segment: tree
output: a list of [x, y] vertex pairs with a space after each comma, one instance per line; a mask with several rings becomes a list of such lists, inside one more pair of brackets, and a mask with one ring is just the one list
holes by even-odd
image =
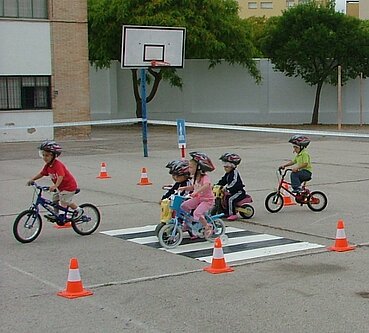
[[360, 20], [335, 11], [333, 3], [329, 2], [327, 6], [321, 6], [313, 1], [308, 3], [295, 6], [286, 11], [266, 29], [267, 33], [262, 43], [262, 48], [265, 55], [270, 58], [276, 69], [282, 72], [289, 77], [300, 77], [311, 86], [316, 86], [316, 91], [311, 124], [318, 124], [320, 97], [322, 88], [325, 83], [337, 85], [337, 69], [340, 64], [342, 71], [342, 84], [358, 76], [362, 72], [364, 77], [368, 76], [369, 42], [369, 36], [367, 24]]
[[[239, 64], [246, 68], [258, 83], [261, 78], [253, 58], [256, 50], [250, 40], [251, 30], [249, 23], [245, 20], [240, 19], [238, 15], [238, 3], [234, 0], [150, 0], [88, 0], [89, 46], [89, 54], [90, 62], [98, 68], [109, 68], [112, 60], [120, 60], [121, 42], [122, 25], [160, 26], [174, 26], [186, 28], [185, 58], [190, 59], [209, 59], [209, 69], [224, 61], [231, 64]], [[155, 96], [161, 80], [167, 80], [173, 86], [181, 88], [183, 83], [174, 68], [165, 68], [157, 69], [149, 68], [147, 78], [152, 90], [147, 95], [146, 102], [150, 102]], [[141, 98], [139, 92], [139, 86], [140, 80], [137, 74], [137, 70], [133, 69], [132, 74], [133, 89], [136, 102], [136, 116], [141, 118]]]

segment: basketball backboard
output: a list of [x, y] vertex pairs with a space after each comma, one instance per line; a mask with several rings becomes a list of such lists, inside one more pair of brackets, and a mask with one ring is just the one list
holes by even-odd
[[132, 26], [124, 25], [122, 32], [122, 42], [121, 65], [122, 68], [145, 68], [150, 67], [152, 62], [155, 61], [166, 63], [170, 67], [183, 68], [184, 64], [185, 48], [185, 41], [186, 29], [177, 27], [145, 26]]

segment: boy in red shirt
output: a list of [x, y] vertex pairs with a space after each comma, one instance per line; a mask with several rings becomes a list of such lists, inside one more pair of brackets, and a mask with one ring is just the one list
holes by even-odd
[[[74, 210], [73, 219], [79, 219], [83, 214], [83, 209], [75, 204], [72, 200], [78, 186], [74, 177], [67, 168], [57, 157], [61, 154], [62, 150], [61, 146], [54, 141], [45, 141], [40, 145], [39, 149], [45, 163], [45, 165], [41, 171], [26, 183], [29, 185], [33, 182], [45, 176], [49, 176], [54, 184], [55, 185], [50, 186], [50, 192], [59, 191], [53, 194], [53, 202], [59, 202], [63, 206], [68, 206]], [[53, 220], [53, 216], [47, 215], [46, 216], [49, 220]]]

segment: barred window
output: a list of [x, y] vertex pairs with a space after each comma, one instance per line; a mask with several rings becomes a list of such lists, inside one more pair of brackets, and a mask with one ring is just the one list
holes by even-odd
[[51, 79], [49, 76], [9, 77], [0, 76], [0, 110], [23, 110], [46, 109], [51, 109]]
[[44, 19], [48, 18], [48, 0], [0, 0], [0, 17], [23, 18], [37, 18]]

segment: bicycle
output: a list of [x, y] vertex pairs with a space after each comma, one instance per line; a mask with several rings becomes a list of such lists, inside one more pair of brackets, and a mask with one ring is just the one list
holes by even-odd
[[[42, 219], [40, 213], [40, 206], [44, 208], [51, 215], [47, 217], [50, 222], [56, 223], [60, 226], [62, 226], [69, 222], [76, 233], [83, 236], [92, 234], [99, 227], [101, 216], [97, 207], [92, 204], [88, 203], [81, 204], [80, 206], [84, 211], [82, 216], [77, 218], [74, 217], [74, 211], [66, 207], [61, 206], [58, 202], [54, 202], [42, 196], [42, 191], [49, 191], [49, 186], [39, 186], [36, 182], [30, 183], [34, 188], [32, 203], [29, 209], [22, 211], [16, 218], [13, 227], [13, 234], [18, 241], [22, 243], [29, 243], [35, 240], [40, 235], [42, 228]], [[79, 193], [81, 189], [77, 189], [75, 193]], [[56, 213], [56, 211], [60, 211], [61, 213]]]
[[[255, 212], [254, 208], [251, 204], [253, 201], [250, 195], [246, 194], [245, 198], [236, 203], [236, 213], [239, 213], [240, 216], [245, 219], [249, 219], [253, 217]], [[226, 204], [227, 196], [222, 189], [222, 186], [218, 185], [213, 185], [213, 192], [215, 196], [215, 204], [212, 210], [211, 209], [211, 214], [216, 214], [224, 212], [226, 208]]]
[[311, 211], [318, 212], [324, 210], [326, 207], [328, 202], [327, 197], [323, 192], [319, 191], [310, 191], [306, 186], [306, 181], [302, 185], [302, 191], [299, 193], [294, 193], [291, 189], [291, 183], [287, 182], [285, 179], [287, 172], [292, 172], [292, 169], [285, 169], [284, 173], [280, 168], [277, 172], [278, 183], [277, 190], [269, 194], [268, 195], [265, 200], [265, 206], [268, 211], [272, 213], [276, 213], [282, 209], [284, 205], [284, 200], [281, 192], [285, 191], [291, 195], [295, 199], [296, 203], [300, 204], [302, 206], [306, 204]]
[[186, 197], [178, 195], [173, 195], [171, 201], [170, 207], [173, 211], [174, 217], [168, 222], [160, 228], [158, 235], [159, 242], [161, 246], [167, 249], [172, 249], [178, 246], [183, 241], [183, 232], [187, 230], [191, 234], [200, 238], [204, 238], [208, 241], [214, 242], [216, 238], [221, 237], [225, 235], [225, 225], [221, 218], [224, 214], [223, 213], [214, 215], [205, 214], [206, 222], [212, 226], [212, 233], [208, 236], [205, 234], [203, 225], [199, 221], [195, 221], [191, 214], [181, 209], [181, 205], [186, 199]]

